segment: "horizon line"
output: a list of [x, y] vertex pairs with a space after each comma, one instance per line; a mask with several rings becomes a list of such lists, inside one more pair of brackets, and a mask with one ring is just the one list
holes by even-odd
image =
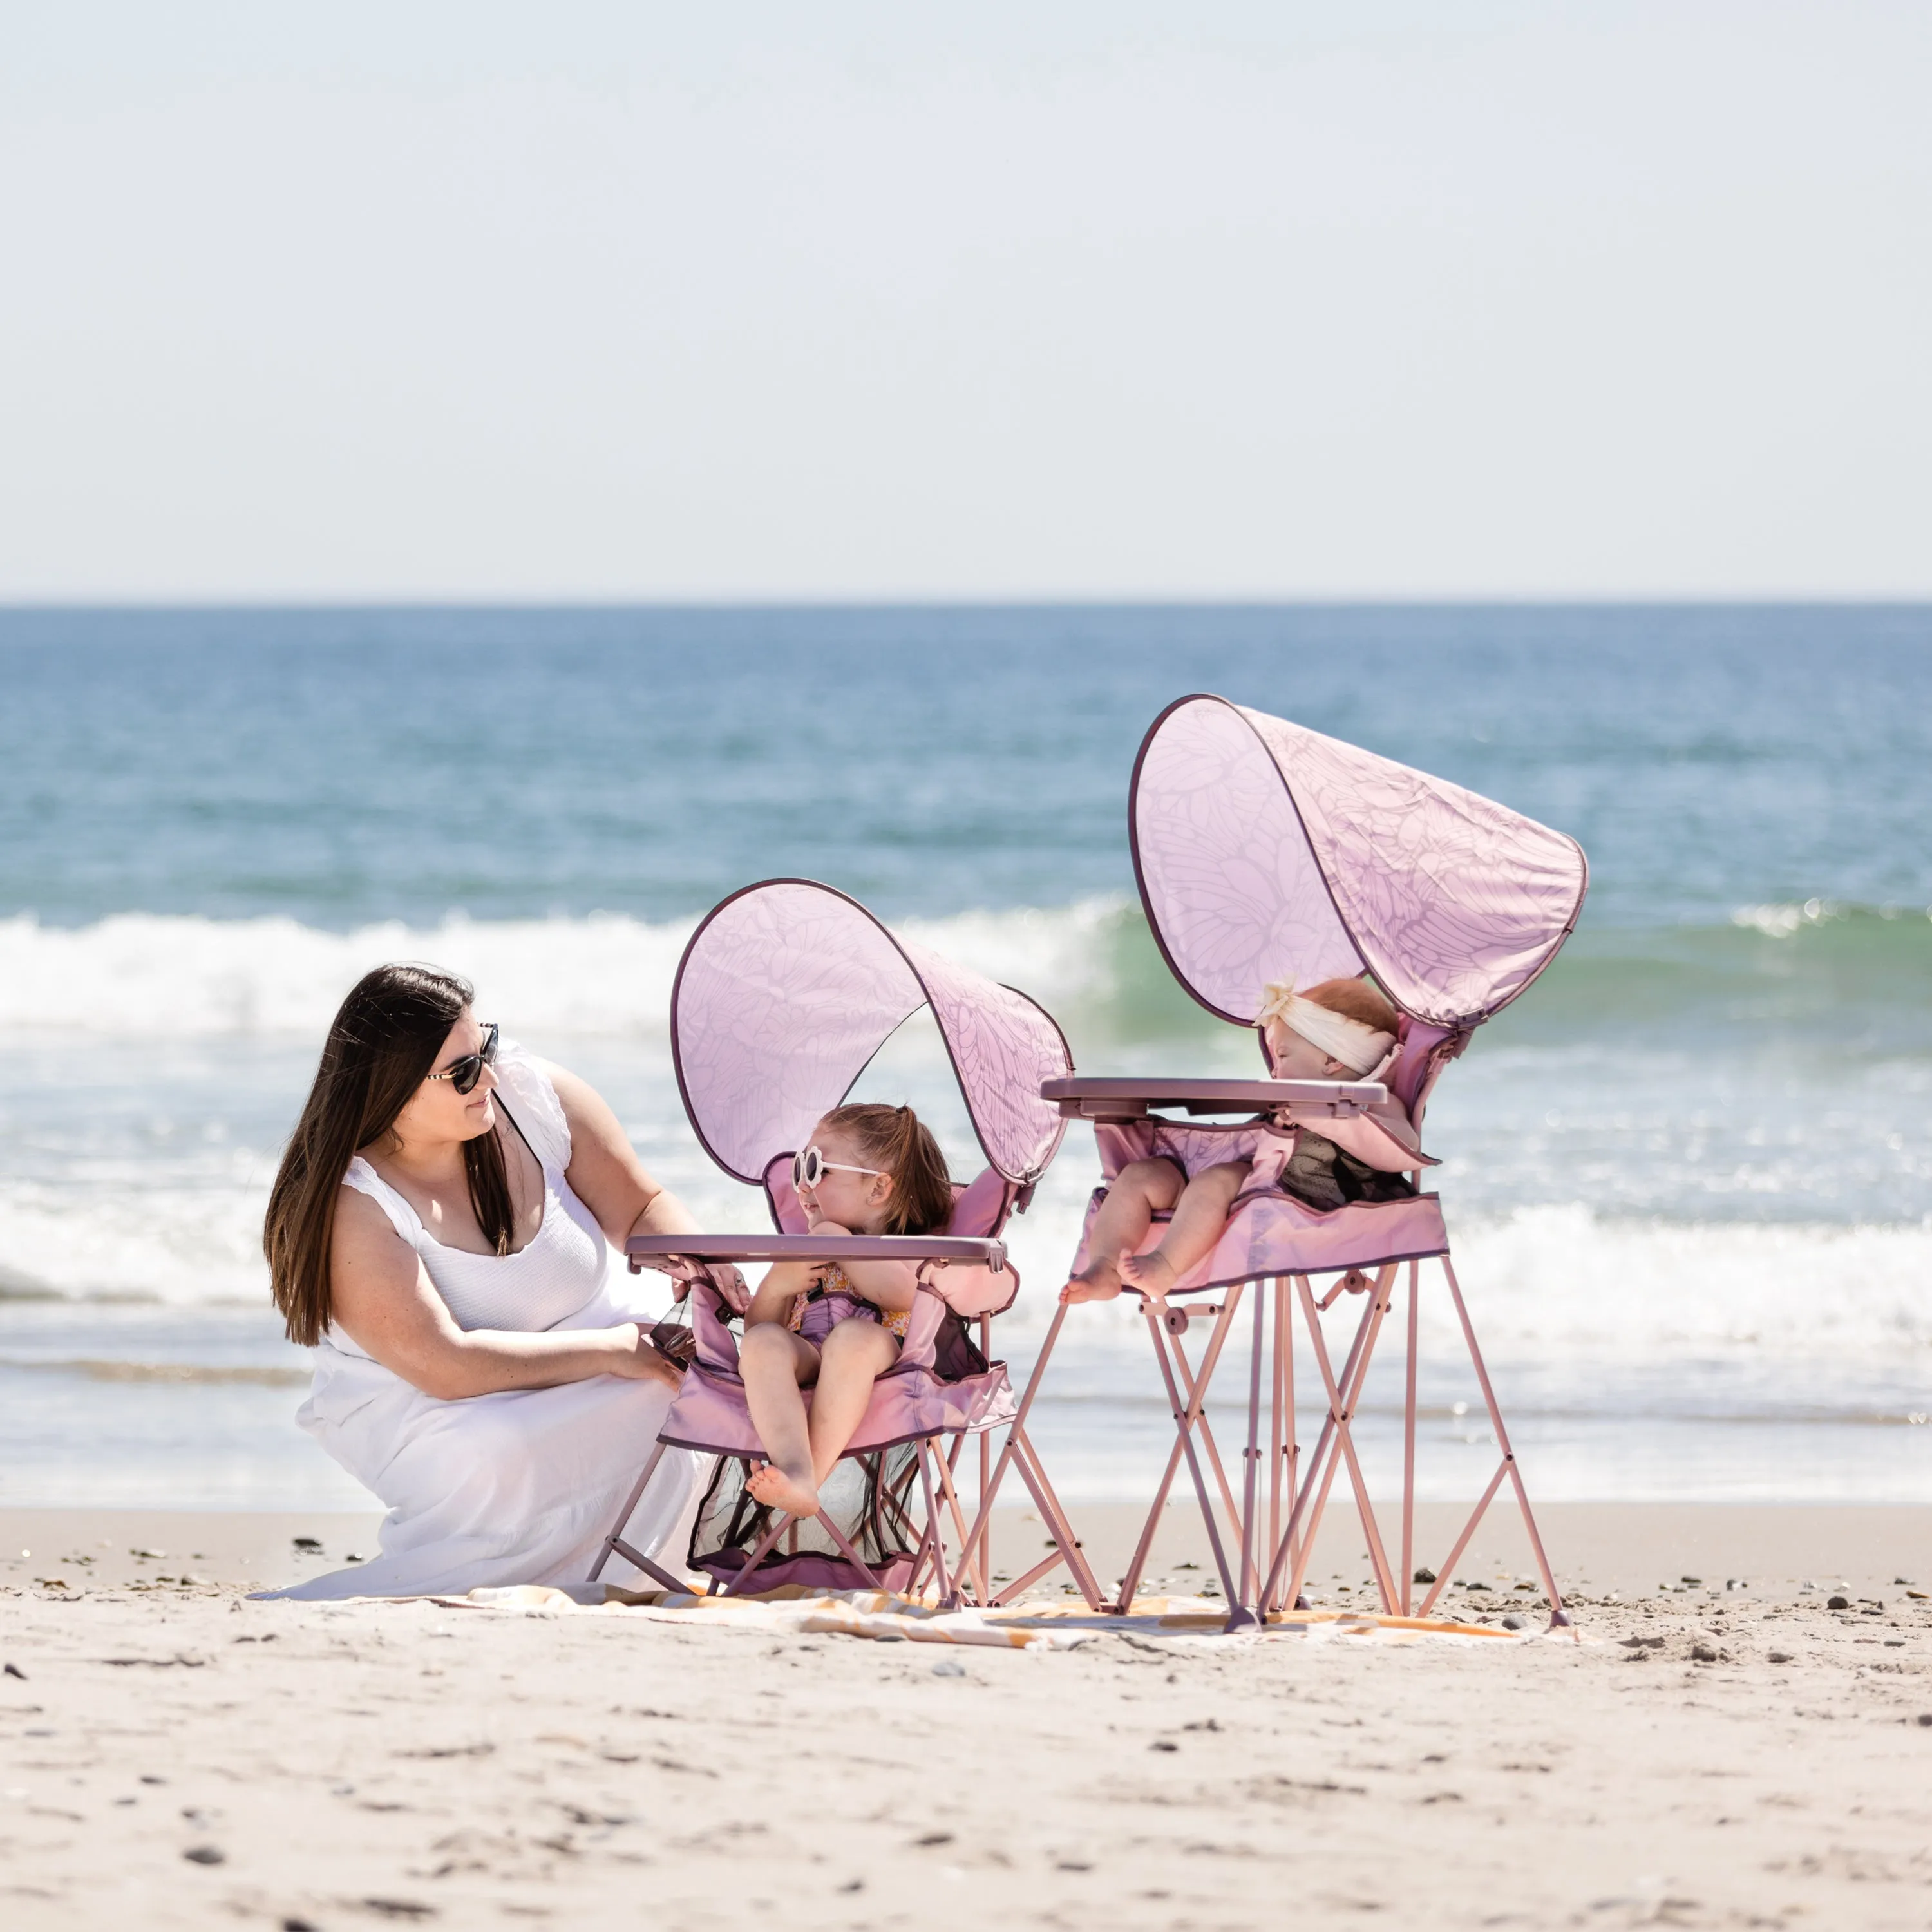
[[1915, 593], [1581, 593], [1560, 596], [1501, 593], [1234, 596], [1038, 594], [966, 596], [796, 595], [622, 596], [405, 593], [388, 596], [274, 595], [258, 596], [0, 597], [0, 616], [46, 614], [358, 613], [426, 611], [737, 612], [770, 611], [1246, 610], [1446, 610], [1522, 611], [1793, 610], [1932, 610], [1932, 590]]

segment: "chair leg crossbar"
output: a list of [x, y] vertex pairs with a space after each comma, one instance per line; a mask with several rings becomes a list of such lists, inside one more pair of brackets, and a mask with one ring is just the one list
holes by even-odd
[[[661, 1442], [656, 1444], [610, 1533], [606, 1538], [590, 1574], [590, 1581], [597, 1582], [613, 1554], [621, 1556], [665, 1589], [682, 1592], [690, 1590], [690, 1583], [674, 1576], [625, 1540], [622, 1532], [668, 1446]], [[725, 1596], [737, 1594], [796, 1518], [781, 1512], [753, 1549], [745, 1565], [731, 1583], [713, 1594]], [[845, 1558], [865, 1579], [869, 1587], [883, 1590], [886, 1585], [863, 1561], [842, 1530], [826, 1512], [820, 1509], [815, 1516]], [[928, 1528], [921, 1554], [931, 1548], [937, 1530], [928, 1475], [927, 1478]], [[922, 1470], [928, 1444], [920, 1444]]]
[[662, 1442], [656, 1444], [616, 1522], [606, 1538], [590, 1574], [590, 1582], [598, 1582], [612, 1554], [620, 1556], [664, 1588], [682, 1592], [689, 1587], [624, 1540], [622, 1533], [667, 1449]]
[[[1064, 1304], [1058, 1307], [1012, 1419], [997, 1462], [992, 1463], [988, 1437], [980, 1437], [980, 1484], [979, 1506], [971, 1527], [964, 1533], [959, 1568], [974, 1567], [981, 1604], [992, 1607], [1010, 1603], [1064, 1562], [1090, 1609], [1098, 1611], [1108, 1607], [1028, 1432], [1026, 1424], [1069, 1310]], [[1052, 1553], [994, 1592], [989, 1578], [992, 1513], [1009, 1470], [1016, 1472], [1031, 1497], [1052, 1541]]]
[[[1190, 1308], [1148, 1302], [1142, 1308], [1175, 1424], [1176, 1437], [1133, 1555], [1115, 1594], [1103, 1593], [1026, 1428], [1067, 1310], [1058, 1308], [996, 1460], [988, 1434], [977, 1436], [979, 1502], [969, 1525], [956, 1481], [968, 1437], [915, 1444], [926, 1518], [907, 1591], [915, 1596], [932, 1590], [942, 1606], [1009, 1604], [1063, 1564], [1090, 1610], [1125, 1612], [1133, 1603], [1172, 1492], [1184, 1463], [1201, 1511], [1232, 1632], [1307, 1606], [1304, 1592], [1315, 1543], [1338, 1478], [1346, 1471], [1384, 1615], [1428, 1618], [1491, 1504], [1507, 1483], [1514, 1494], [1556, 1628], [1570, 1625], [1455, 1273], [1446, 1254], [1440, 1264], [1500, 1455], [1497, 1466], [1419, 1604], [1414, 1600], [1420, 1262], [1408, 1261], [1399, 1562], [1392, 1562], [1353, 1434], [1375, 1349], [1396, 1300], [1400, 1263], [1384, 1264], [1372, 1277], [1352, 1269], [1318, 1298], [1307, 1275], [1258, 1279], [1232, 1287], [1218, 1304]], [[992, 1576], [992, 1512], [1010, 1473], [1018, 1475], [1049, 1535], [1049, 1553], [1010, 1582]], [[1250, 1316], [1246, 1433], [1237, 1485], [1205, 1408], [1208, 1392], [1244, 1303]], [[688, 1587], [623, 1539], [622, 1532], [664, 1452], [656, 1446], [590, 1573], [594, 1582], [615, 1553], [668, 1590]], [[1321, 1388], [1323, 1413], [1313, 1448], [1304, 1456], [1298, 1437], [1294, 1354], [1297, 1308]], [[1338, 1372], [1323, 1322], [1323, 1314], [1350, 1292], [1367, 1295]], [[782, 1515], [766, 1531], [723, 1595], [744, 1589], [794, 1518]], [[869, 1587], [886, 1587], [823, 1510], [817, 1519]], [[1212, 1317], [1214, 1326], [1196, 1361], [1186, 1345], [1191, 1324]]]
[[[1176, 1440], [1114, 1609], [1131, 1606], [1172, 1487], [1184, 1461], [1201, 1510], [1232, 1631], [1254, 1627], [1293, 1606], [1306, 1608], [1304, 1589], [1317, 1534], [1339, 1474], [1347, 1472], [1384, 1615], [1428, 1617], [1487, 1510], [1506, 1481], [1511, 1484], [1551, 1610], [1551, 1628], [1570, 1625], [1455, 1274], [1446, 1254], [1439, 1259], [1501, 1457], [1420, 1605], [1414, 1604], [1417, 1399], [1420, 1262], [1408, 1262], [1400, 1568], [1392, 1562], [1358, 1452], [1353, 1430], [1377, 1342], [1394, 1302], [1400, 1263], [1384, 1264], [1372, 1278], [1352, 1269], [1318, 1301], [1306, 1275], [1257, 1280], [1233, 1286], [1219, 1304], [1188, 1309], [1148, 1301], [1143, 1310], [1176, 1426]], [[1208, 1390], [1244, 1300], [1251, 1304], [1246, 1424], [1238, 1498], [1205, 1408]], [[1296, 1437], [1293, 1310], [1298, 1306], [1325, 1406], [1317, 1439], [1304, 1462]], [[1368, 1294], [1338, 1374], [1323, 1325], [1322, 1313], [1346, 1292]], [[1190, 1362], [1184, 1339], [1192, 1321], [1215, 1319], [1198, 1367]]]
[[[936, 1439], [916, 1443], [926, 1520], [905, 1591], [916, 1597], [931, 1586], [944, 1609], [968, 1603], [990, 1608], [1012, 1600], [1064, 1562], [1090, 1609], [1108, 1607], [1025, 1427], [1026, 1420], [1067, 1312], [1058, 1310], [995, 1463], [989, 1432], [977, 1435], [978, 1506], [969, 1525], [956, 1480], [969, 1437], [959, 1433], [944, 1450]], [[992, 1510], [1009, 1471], [1018, 1474], [1052, 1538], [1052, 1554], [997, 1589], [992, 1576]], [[624, 1558], [664, 1588], [682, 1591], [690, 1587], [626, 1540], [622, 1532], [664, 1456], [666, 1444], [656, 1445], [590, 1574], [596, 1582], [614, 1554]], [[753, 1574], [795, 1519], [782, 1514], [767, 1530], [736, 1576], [717, 1594], [733, 1595], [750, 1585]], [[817, 1519], [870, 1587], [883, 1589], [886, 1586], [860, 1558], [836, 1524], [821, 1510]], [[949, 1558], [945, 1530], [950, 1522], [957, 1552]], [[989, 1340], [982, 1322], [982, 1350]]]

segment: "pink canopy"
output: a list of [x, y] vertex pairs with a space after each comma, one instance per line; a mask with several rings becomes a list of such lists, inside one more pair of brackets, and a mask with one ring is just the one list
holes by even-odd
[[855, 900], [830, 886], [800, 880], [776, 880], [748, 886], [720, 903], [698, 928], [682, 958], [672, 995], [672, 1046], [686, 1109], [707, 1152], [738, 1180], [758, 1184], [774, 1155], [802, 1148], [815, 1121], [841, 1101], [890, 1035], [922, 1005], [931, 1006], [987, 1160], [1006, 1178], [1024, 1186], [1039, 1178], [1056, 1151], [1066, 1124], [1039, 1094], [1042, 1081], [1072, 1072], [1071, 1055], [1056, 1022], [1032, 1000], [894, 934]]
[[1253, 1024], [1266, 982], [1292, 978], [1302, 986], [1368, 970], [1400, 1007], [1429, 1025], [1466, 1028], [1489, 1017], [1525, 989], [1552, 958], [1575, 924], [1587, 886], [1587, 862], [1576, 842], [1475, 794], [1302, 727], [1208, 694], [1181, 698], [1156, 718], [1142, 744], [1131, 785], [1129, 823], [1141, 896], [1155, 935], [1175, 974], [1199, 1002], [1227, 1020]]

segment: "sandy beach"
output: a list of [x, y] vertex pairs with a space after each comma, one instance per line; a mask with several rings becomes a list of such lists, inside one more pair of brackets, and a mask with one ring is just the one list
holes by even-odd
[[[1500, 1516], [1459, 1568], [1463, 1616], [1521, 1635], [1455, 1640], [1277, 1634], [1257, 1640], [1104, 1634], [1059, 1652], [970, 1648], [671, 1624], [616, 1609], [541, 1616], [428, 1603], [251, 1603], [244, 1594], [373, 1546], [371, 1518], [6, 1511], [0, 1577], [0, 1898], [9, 1925], [349, 1927], [380, 1922], [883, 1925], [1201, 1926], [1431, 1922], [1458, 1925], [1928, 1925], [1932, 1912], [1932, 1540], [1922, 1510], [1569, 1505], [1546, 1513], [1558, 1573], [1576, 1580], [1576, 1637], [1547, 1636]], [[1343, 1536], [1322, 1550], [1324, 1603], [1358, 1603], [1364, 1566]], [[1176, 1511], [1160, 1548], [1160, 1574], [1187, 1588], [1199, 1534]], [[1123, 1550], [1129, 1512], [1088, 1510], [1081, 1528], [1104, 1575]], [[1040, 1526], [1018, 1514], [1001, 1524], [1003, 1550], [1036, 1546]]]

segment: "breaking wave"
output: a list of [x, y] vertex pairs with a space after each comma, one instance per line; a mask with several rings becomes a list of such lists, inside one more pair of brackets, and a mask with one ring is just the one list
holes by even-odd
[[[227, 1036], [318, 1036], [353, 980], [385, 959], [428, 960], [471, 977], [491, 1016], [530, 1034], [662, 1038], [676, 964], [696, 920], [651, 922], [616, 914], [497, 922], [453, 916], [432, 927], [388, 922], [338, 933], [279, 916], [230, 920], [128, 912], [78, 928], [43, 925], [29, 914], [0, 921], [0, 1030], [188, 1038]], [[1497, 1040], [1579, 1042], [1618, 1029], [1778, 1029], [1839, 1040], [1855, 1052], [1868, 1038], [1891, 1051], [1932, 1052], [1932, 920], [1924, 913], [1813, 902], [1742, 907], [1723, 925], [1637, 928], [1585, 926], [1533, 992], [1494, 1024]], [[983, 910], [898, 922], [904, 933], [1032, 994], [1097, 1043], [1229, 1036], [1175, 985], [1135, 902], [1099, 896], [1057, 908]]]
[[[388, 960], [428, 961], [472, 978], [487, 1010], [512, 1027], [533, 1033], [662, 1036], [675, 966], [696, 920], [650, 923], [618, 914], [484, 922], [454, 916], [433, 927], [386, 922], [334, 933], [278, 916], [224, 922], [199, 916], [128, 913], [76, 928], [43, 926], [29, 915], [0, 921], [0, 1030], [187, 1038], [217, 1036], [320, 1035], [348, 987], [368, 968]], [[1136, 931], [1149, 960], [1159, 965], [1137, 912], [1117, 898], [1093, 898], [1055, 910], [966, 913], [950, 919], [902, 921], [903, 932], [1052, 1003], [1134, 1006], [1135, 988], [1117, 983], [1124, 964], [1132, 976]]]

